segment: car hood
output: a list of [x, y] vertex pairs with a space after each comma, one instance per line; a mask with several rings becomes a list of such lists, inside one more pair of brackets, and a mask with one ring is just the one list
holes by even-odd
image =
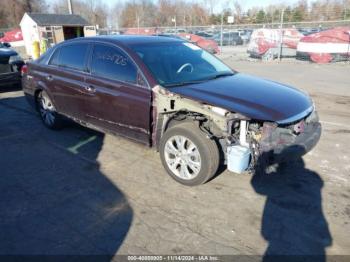
[[305, 93], [292, 87], [271, 81], [239, 73], [230, 76], [216, 79], [201, 83], [169, 88], [170, 91], [185, 97], [204, 103], [223, 108], [230, 111], [242, 114], [252, 119], [282, 123], [288, 123], [302, 118], [312, 110], [312, 102], [309, 96]]

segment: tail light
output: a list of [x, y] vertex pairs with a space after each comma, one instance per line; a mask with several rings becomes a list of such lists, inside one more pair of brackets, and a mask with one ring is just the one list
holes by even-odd
[[21, 69], [21, 73], [22, 77], [23, 75], [28, 73], [28, 69], [27, 65], [23, 65]]

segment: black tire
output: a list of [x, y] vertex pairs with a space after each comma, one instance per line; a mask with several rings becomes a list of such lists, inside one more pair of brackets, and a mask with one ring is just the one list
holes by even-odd
[[[187, 186], [194, 186], [202, 184], [206, 182], [212, 178], [216, 173], [218, 169], [220, 160], [219, 151], [218, 147], [215, 141], [209, 138], [192, 122], [185, 122], [176, 125], [167, 130], [161, 139], [160, 146], [160, 157], [163, 165], [168, 174], [175, 180], [180, 183]], [[165, 147], [167, 142], [171, 140], [174, 136], [180, 136], [184, 137], [188, 139], [195, 145], [198, 150], [200, 157], [200, 166], [199, 173], [194, 177], [190, 179], [182, 179], [171, 170], [168, 165], [166, 160], [165, 151]]]
[[37, 96], [36, 98], [37, 108], [41, 119], [44, 125], [48, 128], [53, 130], [57, 130], [62, 129], [64, 122], [63, 117], [57, 113], [57, 112], [50, 98], [46, 92], [45, 91], [41, 91]]

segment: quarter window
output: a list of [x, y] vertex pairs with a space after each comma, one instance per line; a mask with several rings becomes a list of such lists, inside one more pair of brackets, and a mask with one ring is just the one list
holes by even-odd
[[91, 66], [91, 73], [95, 75], [107, 78], [124, 82], [136, 83], [137, 75], [137, 70], [134, 64], [126, 54], [116, 48], [111, 47], [104, 45], [95, 45], [93, 52]]
[[60, 50], [58, 49], [57, 49], [52, 56], [49, 63], [50, 65], [54, 65], [58, 66], [59, 64], [59, 54]]
[[88, 49], [88, 45], [86, 44], [74, 44], [70, 45], [66, 45], [59, 48], [55, 51], [50, 60], [49, 64], [51, 65], [55, 65], [64, 67], [72, 69], [79, 70], [83, 71], [85, 68], [85, 62], [86, 56]]

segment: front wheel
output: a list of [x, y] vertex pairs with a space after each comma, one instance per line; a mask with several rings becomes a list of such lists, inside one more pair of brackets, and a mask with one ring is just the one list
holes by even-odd
[[186, 122], [172, 127], [163, 135], [160, 145], [160, 155], [162, 163], [169, 175], [179, 183], [189, 186], [193, 186], [202, 184], [206, 182], [215, 175], [219, 165], [219, 152], [218, 147], [214, 140], [208, 138], [194, 123]]

